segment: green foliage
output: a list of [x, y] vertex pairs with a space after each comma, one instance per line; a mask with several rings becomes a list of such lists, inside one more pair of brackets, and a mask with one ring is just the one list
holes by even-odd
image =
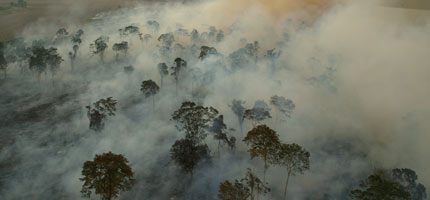
[[171, 148], [170, 151], [172, 160], [181, 167], [184, 172], [189, 173], [192, 175], [193, 171], [200, 161], [205, 160], [209, 160], [210, 158], [210, 151], [207, 145], [205, 144], [197, 144], [196, 141], [188, 139], [180, 139], [182, 140], [177, 140]]
[[212, 107], [205, 107], [197, 104], [193, 102], [183, 102], [180, 108], [172, 114], [172, 119], [177, 122], [176, 128], [180, 131], [185, 131], [185, 138], [191, 140], [195, 141], [198, 143], [207, 137], [206, 130], [209, 126], [211, 121], [218, 115], [218, 111]]
[[94, 190], [96, 195], [101, 195], [103, 200], [110, 200], [119, 196], [120, 192], [124, 192], [130, 190], [133, 185], [134, 185], [135, 181], [131, 167], [128, 165], [128, 161], [123, 155], [113, 154], [112, 152], [108, 152], [100, 155], [96, 155], [93, 161], [86, 161], [83, 166], [82, 172], [83, 178], [79, 179], [84, 182], [81, 192], [84, 197], [90, 198], [93, 190]]

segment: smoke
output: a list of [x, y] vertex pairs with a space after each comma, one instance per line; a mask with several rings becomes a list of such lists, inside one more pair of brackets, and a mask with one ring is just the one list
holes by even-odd
[[[83, 163], [98, 154], [109, 151], [126, 155], [138, 181], [130, 192], [122, 194], [121, 199], [159, 199], [180, 198], [186, 178], [170, 159], [169, 150], [174, 141], [184, 136], [175, 129], [169, 116], [186, 100], [193, 100], [208, 106], [213, 106], [223, 115], [227, 126], [239, 130], [238, 122], [229, 105], [233, 99], [246, 100], [246, 107], [251, 108], [257, 100], [269, 101], [271, 96], [277, 94], [293, 100], [297, 106], [292, 118], [277, 124], [275, 120], [263, 121], [276, 130], [283, 142], [299, 144], [311, 152], [311, 169], [303, 175], [297, 175], [290, 180], [288, 196], [293, 199], [346, 199], [349, 191], [375, 168], [411, 168], [417, 172], [420, 181], [429, 189], [430, 179], [428, 150], [430, 109], [429, 79], [430, 25], [428, 17], [410, 18], [403, 10], [382, 7], [371, 1], [235, 1], [219, 0], [192, 4], [168, 4], [146, 5], [104, 13], [87, 24], [72, 23], [67, 28], [71, 33], [82, 27], [85, 32], [73, 73], [67, 55], [72, 48], [69, 42], [55, 43], [64, 60], [53, 86], [48, 75], [40, 83], [30, 74], [21, 74], [19, 66], [9, 66], [9, 77], [1, 82], [2, 96], [0, 111], [8, 115], [2, 118], [0, 130], [4, 135], [0, 156], [1, 196], [7, 199], [79, 199], [82, 184], [79, 180]], [[219, 182], [243, 177], [247, 168], [252, 168], [262, 177], [262, 160], [251, 160], [239, 131], [232, 133], [238, 140], [236, 153], [232, 155], [222, 148], [221, 158], [214, 157], [211, 165], [198, 167], [192, 190], [198, 199], [216, 199]], [[179, 28], [209, 32], [210, 25], [222, 30], [227, 34], [222, 42], [196, 42], [200, 45], [214, 46], [223, 56], [227, 70], [213, 57], [200, 61], [197, 54], [190, 50], [193, 43], [188, 36], [175, 35], [176, 43], [182, 44], [186, 49], [171, 50], [167, 55], [160, 55], [158, 37], [161, 33], [174, 32]], [[171, 67], [176, 56], [188, 61], [188, 68], [199, 68], [203, 74], [199, 80], [180, 79], [179, 94], [175, 96], [175, 84], [173, 78], [165, 78], [161, 92], [156, 97], [155, 112], [150, 101], [144, 99], [139, 90], [141, 81], [151, 79], [159, 83], [160, 79], [156, 66], [163, 61]], [[119, 101], [117, 115], [109, 119], [102, 133], [89, 132], [85, 106], [98, 100], [111, 96]], [[259, 41], [258, 62], [248, 64], [246, 69], [234, 71], [228, 56], [253, 41]], [[266, 176], [273, 191], [264, 198], [277, 199], [282, 195], [285, 170], [279, 167], [270, 167]], [[109, 36], [109, 47], [105, 54], [105, 64], [100, 64], [98, 56], [91, 56], [88, 45], [101, 35]], [[148, 43], [139, 41], [138, 36], [120, 37], [118, 30], [132, 24], [138, 26], [142, 32], [154, 36]], [[23, 32], [28, 44], [44, 30], [53, 30], [55, 26], [37, 24]], [[117, 63], [111, 45], [124, 40], [130, 43], [130, 50]], [[275, 73], [271, 73], [271, 63], [263, 56], [273, 48], [282, 52], [275, 64]], [[149, 20], [156, 20], [161, 24], [159, 33], [154, 33], [145, 22]], [[206, 141], [214, 156], [216, 152], [217, 142], [209, 135]], [[136, 70], [131, 74], [124, 73], [123, 67], [132, 64]], [[252, 128], [250, 121], [245, 123], [244, 132]], [[194, 90], [199, 92], [199, 97], [191, 96]]]

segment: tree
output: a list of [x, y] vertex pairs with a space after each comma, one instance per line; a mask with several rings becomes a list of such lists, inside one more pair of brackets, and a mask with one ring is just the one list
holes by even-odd
[[244, 184], [237, 180], [236, 179], [233, 185], [230, 181], [226, 181], [222, 183], [220, 183], [219, 187], [219, 191], [218, 195], [219, 199], [224, 200], [246, 200], [251, 196], [250, 191], [248, 187]]
[[274, 130], [265, 125], [259, 125], [248, 132], [247, 136], [242, 140], [251, 148], [247, 151], [250, 153], [252, 159], [256, 157], [261, 157], [264, 161], [264, 182], [265, 178], [266, 171], [269, 166], [268, 164], [274, 152], [279, 148], [280, 142], [278, 136]]
[[84, 32], [82, 29], [80, 29], [72, 36], [71, 40], [73, 44], [73, 52], [69, 52], [69, 56], [71, 60], [71, 62], [72, 72], [74, 69], [74, 62], [76, 58], [78, 50], [79, 50], [80, 45], [82, 42], [81, 36], [85, 33]]
[[426, 188], [421, 184], [416, 182], [418, 178], [417, 174], [412, 170], [407, 168], [397, 169], [397, 168], [392, 170], [392, 176], [393, 180], [397, 181], [401, 184], [404, 189], [408, 191], [411, 196], [411, 199], [416, 200], [422, 200], [426, 199], [427, 195], [426, 194]]
[[[250, 191], [251, 200], [254, 200], [254, 198], [256, 196], [258, 200], [258, 196], [261, 194], [265, 194], [270, 191], [270, 188], [266, 187], [267, 183], [266, 183], [262, 181], [253, 173], [251, 169], [248, 168], [247, 171], [246, 177], [240, 181], [244, 182], [249, 189]], [[255, 196], [254, 194], [254, 190], [256, 193], [256, 195]]]
[[104, 121], [107, 117], [108, 116], [115, 116], [116, 107], [117, 101], [113, 99], [111, 98], [113, 97], [109, 97], [106, 99], [101, 99], [93, 104], [94, 108], [93, 109], [91, 105], [87, 106], [86, 105], [87, 111], [87, 115], [90, 120], [90, 123], [89, 128], [96, 131], [101, 131], [104, 127]]
[[124, 71], [126, 74], [130, 74], [133, 73], [134, 69], [135, 68], [131, 65], [127, 66], [125, 66], [123, 67]]
[[131, 25], [129, 26], [127, 26], [123, 29], [119, 29], [120, 35], [121, 36], [135, 35], [139, 35], [140, 33], [139, 28], [135, 26]]
[[48, 49], [47, 49], [42, 46], [43, 47], [34, 47], [32, 51], [32, 56], [30, 56], [30, 60], [29, 63], [30, 69], [38, 74], [38, 78], [40, 81], [40, 75], [45, 72], [46, 74], [46, 69], [49, 67], [50, 72], [51, 70], [52, 79], [59, 68], [61, 63], [63, 60], [61, 56], [57, 53], [57, 49], [52, 47]]
[[193, 29], [191, 33], [191, 39], [193, 42], [197, 42], [199, 38], [199, 32], [195, 29]]
[[[219, 192], [218, 197], [222, 200], [247, 200], [250, 196], [252, 200], [257, 196], [257, 200], [259, 194], [265, 194], [271, 190], [267, 187], [265, 182], [264, 183], [253, 173], [251, 169], [247, 169], [246, 177], [240, 180], [235, 179], [234, 186], [231, 182], [227, 181], [224, 182], [219, 185]], [[256, 191], [256, 196], [255, 194]]]
[[147, 24], [148, 28], [154, 32], [158, 32], [159, 30], [160, 25], [157, 21], [153, 20], [149, 20], [151, 21], [147, 21]]
[[269, 105], [263, 101], [259, 100], [257, 101], [256, 101], [253, 108], [245, 110], [243, 117], [245, 119], [251, 120], [252, 122], [253, 127], [254, 127], [262, 121], [268, 118], [271, 118]]
[[84, 197], [90, 197], [94, 189], [96, 195], [101, 195], [103, 200], [110, 200], [115, 198], [119, 196], [121, 192], [125, 192], [131, 189], [135, 182], [135, 180], [133, 177], [133, 172], [131, 168], [128, 163], [129, 161], [122, 155], [110, 152], [99, 155], [96, 154], [93, 161], [87, 161], [84, 163], [82, 172], [83, 178], [79, 179], [84, 182], [81, 192]]
[[167, 34], [163, 34], [159, 36], [158, 41], [162, 42], [163, 45], [167, 47], [171, 47], [171, 46], [175, 40], [173, 34], [171, 33], [165, 33]]
[[218, 53], [216, 49], [213, 47], [203, 46], [199, 49], [201, 50], [200, 54], [199, 59], [204, 60], [207, 56], [212, 55], [217, 55]]
[[413, 170], [406, 168], [401, 169], [385, 170], [377, 170], [366, 179], [361, 181], [359, 185], [361, 189], [358, 189], [351, 191], [350, 195], [352, 199], [363, 200], [390, 200], [394, 199], [399, 200], [421, 200], [426, 199], [426, 188], [421, 184], [415, 181], [419, 178]]
[[155, 95], [159, 92], [160, 88], [159, 87], [154, 81], [150, 80], [145, 80], [147, 81], [143, 81], [141, 85], [141, 91], [145, 96], [145, 98], [148, 98], [152, 96], [153, 104], [153, 108], [155, 108]]
[[159, 63], [157, 67], [160, 74], [160, 79], [161, 77], [160, 84], [161, 89], [163, 86], [163, 78], [169, 74], [168, 69], [168, 65], [167, 67], [166, 63]]
[[124, 41], [120, 42], [122, 43], [116, 43], [112, 46], [112, 50], [116, 52], [116, 59], [118, 62], [119, 52], [123, 52], [124, 54], [125, 55], [126, 55], [129, 47], [128, 46], [128, 42]]
[[274, 106], [277, 110], [287, 118], [290, 118], [296, 106], [295, 105], [292, 100], [288, 99], [287, 99], [284, 97], [275, 95], [271, 97], [270, 104]]
[[4, 78], [8, 77], [7, 76], [7, 69], [8, 63], [7, 63], [3, 52], [4, 52], [3, 48], [3, 44], [1, 42], [0, 45], [0, 70], [3, 71], [4, 75]]
[[92, 49], [92, 52], [95, 56], [96, 54], [100, 56], [101, 62], [104, 62], [104, 52], [107, 48], [108, 46], [107, 42], [109, 41], [109, 37], [105, 36], [101, 36], [95, 40], [94, 43], [90, 44], [90, 49]]
[[174, 66], [170, 68], [174, 71], [170, 74], [173, 76], [174, 76], [176, 85], [176, 92], [177, 94], [179, 80], [180, 72], [182, 69], [187, 67], [187, 62], [181, 58], [176, 58], [174, 61]]
[[271, 67], [271, 75], [273, 76], [275, 73], [276, 68], [276, 64], [275, 64], [277, 59], [280, 57], [281, 51], [276, 52], [275, 50], [277, 49], [272, 49], [267, 51], [265, 56], [264, 57], [270, 61]]
[[218, 111], [212, 107], [205, 107], [197, 104], [193, 102], [183, 102], [180, 108], [172, 114], [172, 119], [177, 122], [176, 128], [180, 131], [185, 131], [185, 138], [191, 140], [196, 141], [197, 144], [202, 141], [206, 138], [207, 134], [206, 135], [206, 130], [209, 126], [211, 121], [218, 115]]
[[192, 185], [193, 175], [194, 170], [199, 163], [205, 160], [207, 161], [210, 160], [210, 150], [206, 144], [199, 144], [195, 141], [191, 139], [181, 139], [176, 141], [173, 145], [170, 150], [171, 158], [176, 164], [180, 166], [183, 171], [190, 174], [190, 186]]
[[225, 31], [221, 30], [217, 33], [216, 38], [217, 43], [219, 43], [223, 41], [224, 37], [224, 32]]
[[56, 35], [59, 37], [64, 37], [68, 35], [69, 34], [67, 30], [64, 28], [59, 28], [61, 29], [57, 30]]
[[246, 109], [245, 108], [243, 105], [245, 104], [245, 101], [239, 100], [234, 99], [232, 102], [232, 106], [231, 104], [230, 107], [234, 114], [237, 116], [239, 124], [241, 134], [243, 134], [243, 128], [244, 114]]
[[410, 194], [403, 188], [402, 188], [401, 184], [396, 181], [390, 180], [386, 178], [384, 174], [375, 173], [371, 175], [365, 180], [361, 181], [359, 186], [364, 190], [358, 189], [351, 191], [350, 195], [352, 199], [361, 200], [406, 200], [410, 199]]
[[287, 168], [287, 172], [286, 183], [284, 193], [284, 199], [286, 199], [287, 188], [290, 176], [294, 175], [298, 173], [303, 174], [305, 170], [309, 170], [309, 161], [310, 153], [308, 152], [299, 145], [292, 143], [294, 144], [282, 144], [278, 146], [278, 147], [272, 155], [274, 157], [270, 160], [271, 164], [279, 165]]
[[[221, 142], [228, 145], [228, 148], [229, 146], [231, 150], [233, 150], [235, 146], [235, 137], [231, 136], [233, 137], [228, 138], [227, 133], [227, 127], [223, 120], [223, 115], [220, 115], [216, 118], [214, 118], [213, 123], [209, 130], [213, 133], [214, 133], [214, 139], [217, 140], [218, 140], [218, 154], [220, 157], [220, 150]], [[232, 131], [232, 129], [229, 130]]]

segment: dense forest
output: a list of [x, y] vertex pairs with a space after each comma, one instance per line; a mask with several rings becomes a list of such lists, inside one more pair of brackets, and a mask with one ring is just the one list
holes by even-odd
[[426, 187], [430, 186], [429, 160], [427, 147], [430, 113], [428, 85], [429, 81], [430, 25], [415, 24], [402, 17], [382, 17], [381, 10], [372, 4], [361, 2], [339, 4], [318, 12], [315, 6], [285, 9], [284, 15], [273, 14], [267, 5], [255, 1], [241, 8], [225, 0], [196, 3], [154, 4], [149, 6], [121, 7], [114, 11], [101, 13], [85, 24], [72, 24], [68, 27], [36, 26], [27, 29], [21, 37], [0, 43], [0, 113], [0, 199], [194, 199], [248, 200], [269, 199], [293, 199], [422, 200], [427, 198]]

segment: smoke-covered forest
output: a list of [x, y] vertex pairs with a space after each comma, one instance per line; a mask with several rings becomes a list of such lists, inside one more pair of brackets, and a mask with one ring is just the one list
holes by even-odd
[[85, 23], [74, 23], [61, 27], [39, 21], [29, 25], [16, 39], [0, 42], [0, 199], [113, 199], [224, 200], [293, 199], [422, 200], [427, 198], [426, 188], [430, 186], [429, 156], [430, 82], [430, 14], [412, 18], [403, 9], [384, 7], [374, 1], [311, 1], [208, 0], [129, 4], [98, 14]]

